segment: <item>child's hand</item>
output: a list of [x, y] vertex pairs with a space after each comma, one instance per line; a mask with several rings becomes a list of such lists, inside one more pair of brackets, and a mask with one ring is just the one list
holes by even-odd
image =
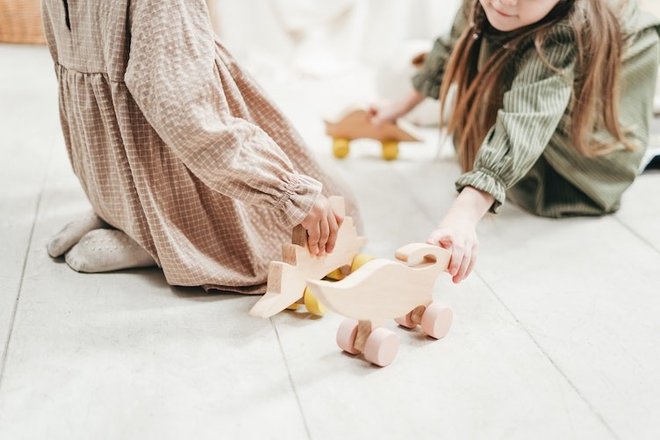
[[448, 216], [439, 227], [432, 232], [427, 240], [428, 243], [439, 246], [446, 249], [451, 252], [451, 259], [447, 271], [451, 274], [453, 283], [459, 283], [466, 278], [472, 271], [476, 263], [478, 252], [478, 241], [476, 231], [476, 224], [460, 219], [454, 219]]
[[400, 103], [395, 102], [383, 105], [372, 105], [368, 108], [367, 112], [371, 123], [377, 126], [381, 126], [388, 123], [395, 123], [397, 119], [403, 116], [406, 112]]
[[494, 197], [486, 192], [467, 186], [461, 192], [452, 205], [448, 213], [437, 228], [433, 231], [427, 240], [429, 244], [437, 245], [451, 252], [451, 259], [447, 271], [452, 275], [453, 283], [458, 283], [465, 279], [471, 272], [475, 265], [478, 253], [478, 243], [476, 231], [477, 224], [483, 216], [494, 203]]
[[421, 102], [426, 98], [421, 94], [413, 89], [408, 94], [398, 101], [383, 105], [372, 105], [367, 110], [370, 121], [376, 126], [380, 126], [387, 123], [395, 123], [397, 119], [404, 116], [417, 106]]
[[333, 251], [337, 237], [337, 232], [340, 226], [343, 221], [343, 217], [334, 212], [328, 199], [320, 194], [315, 203], [305, 219], [301, 223], [307, 232], [308, 238], [308, 246], [309, 250], [312, 255], [323, 256]]

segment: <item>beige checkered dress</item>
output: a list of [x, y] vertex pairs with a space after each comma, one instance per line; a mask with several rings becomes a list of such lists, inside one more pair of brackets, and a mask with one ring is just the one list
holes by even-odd
[[[170, 284], [211, 287], [244, 293], [263, 293], [269, 260], [280, 257], [282, 243], [289, 241], [291, 228], [302, 221], [319, 193], [349, 195], [314, 162], [298, 133], [220, 44], [214, 39], [204, 0], [89, 0], [83, 1], [43, 0], [44, 25], [59, 84], [61, 123], [72, 167], [96, 213], [108, 223], [126, 232], [157, 260]], [[355, 204], [348, 197], [348, 212], [355, 216]]]

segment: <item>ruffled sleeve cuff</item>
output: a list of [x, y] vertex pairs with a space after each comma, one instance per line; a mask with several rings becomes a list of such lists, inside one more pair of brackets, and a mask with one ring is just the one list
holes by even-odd
[[439, 99], [440, 89], [441, 83], [437, 75], [433, 75], [425, 71], [421, 71], [412, 77], [412, 84], [415, 89], [420, 93], [425, 96], [434, 99]]
[[466, 186], [470, 186], [474, 188], [488, 193], [494, 197], [495, 201], [491, 207], [489, 212], [496, 213], [505, 200], [506, 188], [502, 181], [493, 174], [485, 170], [474, 170], [460, 176], [456, 183], [456, 188], [460, 193]]
[[281, 222], [287, 227], [293, 227], [299, 225], [305, 218], [310, 211], [317, 198], [321, 194], [322, 188], [322, 184], [313, 178], [299, 174], [294, 174], [286, 184], [282, 195], [276, 203], [275, 207], [281, 214]]

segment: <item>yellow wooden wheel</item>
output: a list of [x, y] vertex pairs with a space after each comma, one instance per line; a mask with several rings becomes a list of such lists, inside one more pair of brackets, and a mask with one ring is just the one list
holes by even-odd
[[288, 310], [296, 310], [303, 305], [299, 302], [295, 302], [287, 307]]
[[382, 156], [384, 160], [393, 160], [397, 159], [398, 155], [398, 141], [382, 141]]
[[303, 300], [308, 312], [315, 315], [319, 316], [323, 316], [327, 310], [325, 308], [312, 293], [307, 287], [304, 292]]
[[375, 257], [365, 254], [357, 254], [354, 258], [352, 262], [351, 269], [351, 273], [356, 271], [357, 270], [369, 261], [374, 259]]
[[326, 275], [325, 278], [333, 281], [337, 281], [341, 280], [346, 277], [342, 271], [342, 268], [339, 268]]
[[349, 151], [349, 139], [343, 138], [334, 138], [333, 141], [333, 153], [335, 157], [340, 159], [344, 158], [348, 155]]

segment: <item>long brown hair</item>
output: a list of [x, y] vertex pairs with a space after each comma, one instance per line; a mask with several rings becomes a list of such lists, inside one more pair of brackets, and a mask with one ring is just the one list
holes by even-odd
[[[490, 26], [479, 0], [466, 0], [469, 24], [458, 39], [447, 64], [440, 92], [441, 115], [446, 115], [445, 110], [452, 85], [456, 86], [453, 108], [447, 122], [448, 131], [453, 136], [461, 166], [465, 171], [472, 170], [477, 153], [487, 134], [496, 121], [498, 111], [502, 105], [504, 78], [513, 58], [525, 42], [533, 42], [533, 48], [550, 69], [560, 73], [559, 69], [548, 62], [543, 50], [546, 39], [556, 24], [566, 19], [575, 36], [577, 59], [575, 69], [576, 73], [571, 108], [571, 136], [574, 147], [585, 156], [593, 157], [611, 151], [617, 143], [632, 151], [635, 147], [625, 136], [625, 132], [619, 123], [619, 81], [624, 41], [617, 11], [605, 0], [561, 0], [545, 18], [534, 24], [507, 34], [506, 44], [496, 50], [486, 63], [479, 68], [479, 53], [484, 30]], [[605, 127], [613, 137], [615, 144], [611, 145], [595, 142], [590, 136], [595, 127]]]

